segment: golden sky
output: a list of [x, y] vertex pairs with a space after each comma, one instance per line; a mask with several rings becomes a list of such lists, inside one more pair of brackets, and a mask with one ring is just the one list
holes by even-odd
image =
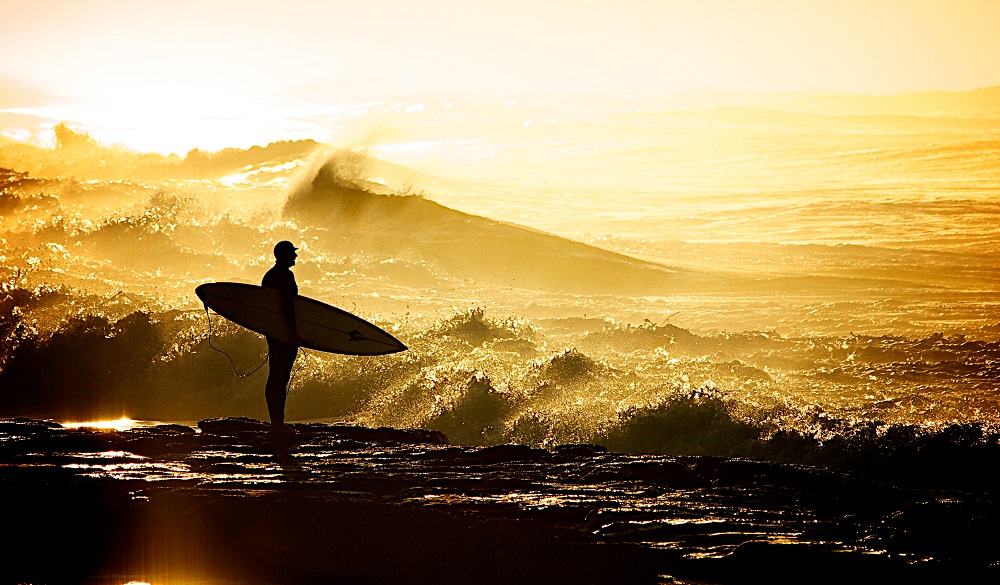
[[463, 0], [268, 1], [108, 0], [2, 0], [0, 11], [0, 73], [51, 92], [89, 98], [148, 92], [186, 93], [195, 87], [226, 93], [244, 91], [266, 94], [310, 88], [349, 96], [417, 92], [476, 94], [592, 90], [622, 91], [703, 88], [893, 92], [927, 89], [968, 89], [1000, 83], [1000, 3], [996, 0], [727, 0], [607, 0], [508, 0], [500, 3]]
[[[299, 99], [333, 106], [427, 94], [448, 97], [515, 95], [588, 91], [621, 92], [716, 88], [764, 91], [832, 90], [868, 93], [896, 93], [928, 89], [969, 89], [1000, 84], [1000, 0], [490, 0], [236, 0], [0, 0], [0, 108], [39, 105], [50, 95], [99, 106], [125, 126], [169, 109], [189, 117], [260, 112], [261, 104]], [[60, 114], [73, 119], [72, 108]]]

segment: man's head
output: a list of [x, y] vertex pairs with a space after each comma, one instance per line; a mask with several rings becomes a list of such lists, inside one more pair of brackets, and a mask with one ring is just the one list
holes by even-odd
[[274, 248], [274, 253], [276, 264], [287, 266], [294, 266], [297, 255], [296, 248], [290, 241], [284, 240], [277, 243]]

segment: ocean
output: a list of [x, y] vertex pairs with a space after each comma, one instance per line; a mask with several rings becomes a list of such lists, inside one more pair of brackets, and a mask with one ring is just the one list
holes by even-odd
[[[995, 464], [1000, 430], [1000, 101], [995, 90], [915, 96], [732, 96], [703, 101], [693, 96], [641, 95], [589, 100], [402, 101], [295, 119], [289, 140], [176, 155], [141, 152], [100, 141], [101, 129], [57, 126], [55, 146], [0, 141], [0, 364], [0, 415], [67, 422], [129, 418], [144, 426], [227, 417], [266, 419], [263, 390], [266, 367], [247, 377], [267, 356], [264, 339], [207, 311], [193, 294], [197, 284], [214, 281], [258, 282], [271, 263], [273, 243], [288, 238], [301, 249], [294, 269], [301, 293], [356, 313], [407, 343], [409, 351], [377, 358], [301, 352], [288, 392], [287, 421], [437, 430], [465, 449], [519, 444], [538, 450], [588, 444], [642, 462], [687, 457], [801, 466], [898, 484], [985, 490], [984, 469]], [[997, 569], [995, 554], [969, 561]], [[607, 525], [594, 533], [614, 541]]]

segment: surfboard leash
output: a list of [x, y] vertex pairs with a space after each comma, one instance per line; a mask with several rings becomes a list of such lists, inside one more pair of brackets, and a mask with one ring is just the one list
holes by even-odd
[[[230, 363], [234, 372], [238, 378], [243, 378], [251, 376], [263, 367], [269, 361], [269, 353], [265, 357], [264, 361], [250, 372], [245, 374], [240, 374], [235, 365], [234, 361], [230, 355], [222, 349], [215, 347], [212, 343], [213, 330], [212, 323], [208, 306], [204, 304], [207, 320], [208, 318], [209, 334], [208, 342], [210, 348], [226, 356]], [[286, 388], [286, 395], [287, 393], [287, 386]]]
[[[305, 362], [303, 361], [292, 373], [290, 378], [286, 386], [285, 391], [286, 396], [290, 393], [291, 387], [297, 373], [305, 367]], [[308, 357], [314, 361], [318, 361], [312, 354], [307, 352], [306, 349], [301, 346], [297, 348], [296, 358], [301, 353], [304, 357]]]

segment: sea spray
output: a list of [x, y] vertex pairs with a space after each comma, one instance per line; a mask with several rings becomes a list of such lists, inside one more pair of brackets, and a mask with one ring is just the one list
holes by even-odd
[[[411, 350], [381, 359], [303, 352], [289, 390], [287, 414], [290, 420], [326, 419], [375, 426], [417, 426], [445, 431], [456, 442], [472, 445], [594, 443], [632, 452], [750, 457], [875, 469], [898, 453], [969, 452], [990, 447], [1000, 418], [997, 393], [1000, 357], [991, 257], [956, 255], [925, 236], [941, 216], [967, 227], [991, 225], [991, 206], [968, 194], [949, 201], [917, 197], [909, 186], [875, 201], [833, 189], [783, 192], [782, 214], [756, 194], [727, 191], [710, 203], [681, 198], [644, 218], [643, 233], [659, 230], [660, 239], [584, 238], [596, 246], [449, 208], [435, 192], [403, 186], [417, 174], [366, 156], [303, 142], [168, 158], [110, 148], [63, 133], [62, 147], [3, 146], [0, 177], [2, 385], [2, 410], [11, 414], [98, 416], [191, 420], [223, 415], [265, 418], [262, 373], [242, 380], [208, 344], [207, 316], [193, 295], [194, 287], [208, 281], [260, 282], [275, 240], [294, 240], [302, 249], [296, 275], [303, 293], [354, 312], [392, 331]], [[227, 350], [244, 373], [266, 358], [262, 339], [215, 316], [213, 343]], [[863, 238], [870, 217], [902, 210], [932, 219], [906, 228], [913, 246]], [[466, 200], [522, 196], [509, 190], [465, 193]], [[992, 249], [985, 235], [968, 244], [973, 252]], [[584, 199], [583, 191], [564, 194], [570, 211]], [[597, 235], [621, 225], [612, 213]], [[625, 183], [600, 184], [592, 188], [616, 193]], [[635, 204], [648, 205], [654, 195], [643, 192]], [[801, 242], [782, 232], [796, 224]], [[984, 150], [971, 148], [974, 167]], [[745, 237], [750, 224], [760, 237]]]
[[[759, 333], [700, 335], [676, 326], [604, 324], [602, 330], [578, 334], [546, 329], [522, 318], [489, 318], [483, 309], [470, 309], [437, 322], [391, 323], [412, 349], [394, 358], [359, 358], [310, 353], [300, 357], [301, 368], [292, 384], [289, 411], [299, 418], [352, 417], [367, 424], [461, 428], [470, 442], [491, 443], [509, 440], [544, 445], [595, 440], [656, 414], [678, 423], [681, 412], [719, 420], [721, 400], [735, 425], [751, 424], [764, 438], [781, 429], [824, 436], [831, 429], [816, 427], [819, 413], [837, 420], [936, 425], [970, 422], [996, 425], [996, 402], [992, 392], [998, 344], [936, 336], [923, 339], [868, 337], [794, 339]], [[202, 419], [207, 398], [233, 393], [222, 403], [252, 406], [258, 380], [236, 380], [226, 361], [207, 347], [208, 316], [202, 311], [175, 311], [111, 295], [89, 296], [68, 288], [27, 290], [8, 284], [3, 298], [5, 345], [3, 377], [10, 387], [33, 388], [32, 392], [15, 394], [17, 406], [133, 409], [151, 418], [168, 418], [153, 408], [158, 393], [178, 398], [169, 418]], [[233, 355], [246, 371], [261, 360], [265, 352], [260, 338], [213, 315], [215, 343]], [[934, 389], [961, 383], [969, 389], [964, 395], [943, 395]], [[59, 395], [71, 386], [80, 394], [75, 401]], [[645, 450], [666, 451], [651, 438]], [[693, 424], [673, 434], [691, 434]], [[252, 407], [237, 414], [260, 414]], [[977, 418], [970, 421], [970, 403]]]

